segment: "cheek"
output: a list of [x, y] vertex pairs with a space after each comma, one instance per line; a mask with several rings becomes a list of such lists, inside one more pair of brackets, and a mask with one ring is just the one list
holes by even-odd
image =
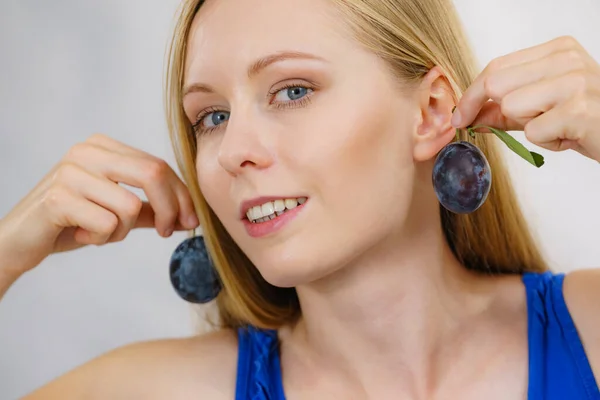
[[200, 189], [206, 201], [217, 216], [221, 220], [231, 213], [232, 206], [229, 194], [229, 177], [219, 163], [216, 154], [218, 144], [211, 143], [209, 142], [198, 146], [199, 149], [196, 158], [196, 172]]
[[363, 101], [361, 111], [349, 114], [348, 109], [357, 110], [345, 103], [320, 115], [314, 111], [308, 127], [300, 132], [305, 138], [304, 143], [297, 143], [293, 152], [283, 151], [279, 153], [288, 157], [283, 164], [291, 165], [292, 179], [299, 185], [305, 184], [314, 201], [307, 211], [306, 224], [298, 229], [298, 234], [278, 246], [257, 249], [250, 252], [250, 256], [266, 278], [275, 285], [291, 286], [318, 279], [351, 261], [403, 225], [412, 201], [413, 170], [411, 124], [409, 119], [391, 111], [391, 107], [381, 101], [377, 104], [366, 107]]
[[[323, 111], [316, 109], [304, 133], [304, 143], [295, 143], [294, 150], [286, 153], [292, 155], [293, 159], [286, 162], [295, 165], [296, 170], [309, 172], [310, 181], [316, 183], [315, 189], [321, 193], [322, 200], [328, 206], [346, 206], [355, 207], [360, 206], [351, 199], [361, 200], [362, 205], [370, 203], [367, 199], [377, 193], [381, 198], [383, 194], [395, 195], [411, 184], [409, 180], [413, 170], [412, 147], [412, 122], [408, 106], [381, 93], [355, 99], [346, 94], [344, 101], [335, 101], [335, 106]], [[344, 201], [340, 201], [340, 197], [350, 197]]]
[[330, 169], [337, 172], [331, 174], [327, 183], [331, 188], [331, 204], [327, 204], [335, 211], [336, 224], [344, 224], [348, 226], [347, 231], [360, 232], [362, 237], [368, 236], [377, 237], [395, 226], [400, 225], [405, 217], [411, 201], [413, 168], [410, 128], [402, 119], [385, 108], [367, 110], [349, 121], [345, 125], [346, 139], [340, 142], [335, 157], [331, 161], [336, 163]]

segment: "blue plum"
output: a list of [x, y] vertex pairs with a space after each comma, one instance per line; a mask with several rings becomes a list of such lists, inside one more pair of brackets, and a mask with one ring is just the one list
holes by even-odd
[[435, 161], [432, 180], [436, 196], [443, 207], [456, 214], [465, 214], [475, 212], [485, 201], [490, 191], [492, 176], [489, 164], [485, 156], [477, 146], [465, 141], [449, 143], [439, 153]]
[[185, 300], [192, 303], [206, 303], [216, 298], [222, 288], [218, 274], [213, 265], [207, 250], [202, 236], [195, 236], [184, 241], [176, 248], [171, 257], [169, 270], [171, 282], [178, 295]]

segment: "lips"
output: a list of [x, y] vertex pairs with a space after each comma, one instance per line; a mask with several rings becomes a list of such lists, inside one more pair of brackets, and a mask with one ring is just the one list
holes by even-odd
[[[290, 210], [292, 207], [291, 203], [293, 200], [297, 204], [303, 204], [308, 197], [300, 195], [301, 196], [265, 196], [243, 201], [239, 210], [239, 219], [248, 219], [247, 215], [253, 208], [257, 213], [252, 216], [261, 217], [274, 213], [276, 206], [281, 207], [281, 201], [285, 205], [287, 199]], [[260, 210], [260, 215], [258, 214], [258, 210]]]
[[252, 221], [247, 218], [242, 219], [242, 223], [248, 235], [254, 238], [261, 238], [268, 237], [275, 234], [283, 229], [300, 215], [305, 208], [308, 202], [305, 202], [275, 216], [272, 214], [268, 217], [261, 218], [257, 221]]

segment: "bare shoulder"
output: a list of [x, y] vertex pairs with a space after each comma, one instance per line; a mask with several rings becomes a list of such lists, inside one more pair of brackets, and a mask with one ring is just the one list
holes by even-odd
[[24, 398], [26, 400], [117, 399], [157, 399], [190, 400], [203, 398], [218, 399], [234, 399], [237, 358], [237, 337], [232, 330], [222, 330], [195, 337], [150, 341], [124, 346], [99, 357], [68, 373]]
[[566, 274], [563, 285], [563, 291], [566, 304], [578, 331], [587, 355], [595, 375], [600, 378], [600, 269], [584, 269], [571, 272]]

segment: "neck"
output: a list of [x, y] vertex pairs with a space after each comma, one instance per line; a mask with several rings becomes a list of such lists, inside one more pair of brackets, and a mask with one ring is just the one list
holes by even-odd
[[489, 306], [491, 300], [482, 278], [465, 269], [455, 258], [446, 242], [439, 222], [428, 221], [423, 229], [422, 219], [410, 232], [388, 238], [336, 273], [318, 282], [296, 288], [304, 315], [291, 334], [293, 340], [301, 346], [305, 355], [322, 367], [342, 373], [346, 379], [383, 384], [387, 373], [391, 382], [399, 382], [404, 376], [418, 392], [431, 385], [440, 366], [440, 359], [456, 357], [456, 353], [448, 354], [448, 350], [456, 352], [456, 344], [473, 329], [464, 329], [465, 324], [469, 324]]

